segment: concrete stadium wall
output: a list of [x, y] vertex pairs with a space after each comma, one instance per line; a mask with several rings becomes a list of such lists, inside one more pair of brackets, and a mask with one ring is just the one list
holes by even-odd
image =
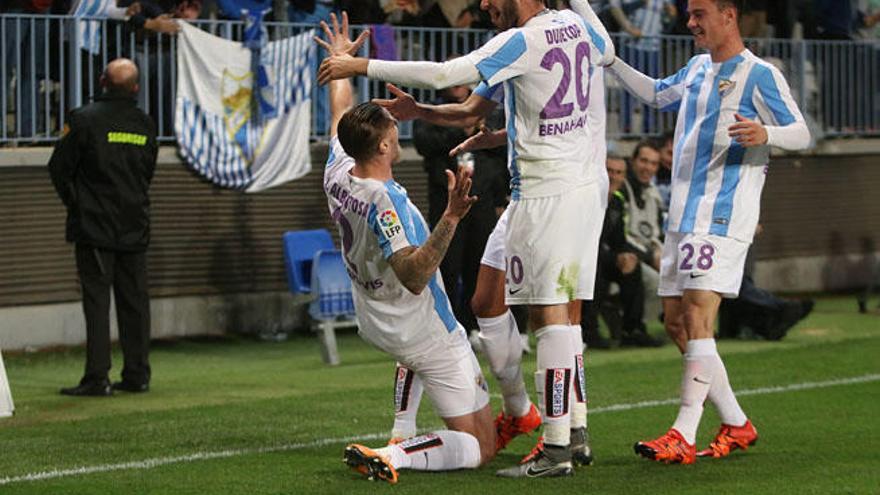
[[[313, 171], [301, 179], [262, 194], [250, 195], [219, 189], [192, 174], [181, 164], [172, 148], [163, 148], [152, 191], [154, 219], [149, 261], [154, 337], [172, 337], [240, 332], [255, 333], [298, 330], [306, 325], [302, 301], [287, 293], [280, 238], [283, 231], [327, 227], [335, 236], [320, 186], [326, 147], [315, 146]], [[878, 142], [823, 149], [834, 154], [774, 158], [762, 203], [764, 232], [756, 242], [756, 282], [769, 290], [788, 292], [851, 289], [862, 285], [874, 259], [880, 259], [880, 253], [869, 245], [880, 235], [880, 169], [877, 165]], [[52, 150], [44, 148], [0, 149], [0, 349], [20, 349], [84, 343], [85, 334], [71, 245], [63, 241], [64, 211], [53, 192], [45, 166]], [[426, 210], [426, 185], [420, 159], [411, 147], [405, 147], [403, 161], [394, 172], [419, 207]]]

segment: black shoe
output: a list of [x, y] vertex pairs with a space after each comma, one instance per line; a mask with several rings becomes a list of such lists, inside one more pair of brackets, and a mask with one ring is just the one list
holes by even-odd
[[608, 349], [612, 348], [612, 342], [604, 337], [600, 337], [586, 341], [587, 349]]
[[122, 391], [134, 393], [143, 393], [149, 391], [149, 383], [141, 383], [141, 384], [130, 382], [124, 380], [122, 381], [112, 383], [112, 389], [118, 391]]
[[639, 331], [624, 334], [621, 340], [621, 346], [638, 347], [662, 347], [665, 343], [662, 339], [654, 338], [646, 332]]
[[788, 301], [786, 302], [776, 323], [765, 336], [766, 340], [777, 341], [785, 337], [788, 331], [805, 317], [812, 311], [814, 304], [812, 300], [807, 300], [803, 301]]
[[113, 390], [109, 381], [102, 381], [100, 382], [91, 382], [81, 383], [75, 387], [63, 388], [60, 390], [60, 394], [72, 396], [112, 396]]

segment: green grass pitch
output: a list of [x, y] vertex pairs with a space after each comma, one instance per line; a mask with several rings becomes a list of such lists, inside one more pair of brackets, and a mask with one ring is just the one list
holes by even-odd
[[[588, 421], [597, 460], [593, 467], [579, 468], [572, 479], [508, 480], [495, 478], [494, 470], [512, 464], [531, 449], [535, 437], [518, 438], [488, 466], [478, 470], [443, 473], [402, 472], [397, 486], [368, 482], [349, 471], [340, 461], [344, 444], [357, 439], [372, 445], [383, 444], [391, 424], [393, 362], [349, 332], [338, 337], [343, 365], [331, 369], [321, 364], [317, 340], [302, 336], [277, 345], [237, 339], [156, 343], [152, 355], [154, 377], [149, 394], [117, 394], [111, 398], [71, 398], [58, 395], [58, 388], [76, 383], [83, 368], [82, 349], [4, 356], [17, 410], [14, 417], [0, 420], [0, 494], [150, 494], [455, 493], [506, 494], [562, 493], [739, 494], [880, 494], [880, 315], [858, 315], [852, 298], [827, 298], [781, 342], [719, 341], [734, 389], [754, 391], [739, 398], [760, 433], [759, 443], [724, 460], [700, 460], [692, 466], [664, 466], [634, 456], [631, 443], [664, 433], [676, 416], [676, 404], [631, 407], [638, 402], [677, 398], [681, 360], [671, 343], [662, 348], [589, 352], [587, 376], [592, 412]], [[709, 442], [718, 425], [718, 417], [708, 403], [698, 437], [699, 446]], [[425, 397], [419, 420], [423, 429], [441, 425]], [[526, 380], [534, 370], [534, 356], [524, 356]], [[122, 359], [116, 352], [114, 374]], [[26, 479], [43, 472], [44, 479]]]

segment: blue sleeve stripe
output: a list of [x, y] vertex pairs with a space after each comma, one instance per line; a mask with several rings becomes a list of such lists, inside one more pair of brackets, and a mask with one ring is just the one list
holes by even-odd
[[781, 95], [772, 72], [768, 67], [761, 65], [756, 65], [756, 70], [759, 70], [758, 81], [758, 87], [765, 102], [774, 116], [778, 125], [785, 126], [794, 123], [796, 119], [787, 106]]
[[693, 62], [697, 58], [695, 57], [689, 61], [687, 65], [674, 74], [666, 78], [658, 80], [655, 84], [655, 92], [658, 93], [682, 83], [690, 70]]
[[[740, 177], [740, 172], [746, 149], [732, 138], [725, 163], [721, 187], [717, 196], [713, 210], [710, 233], [714, 235], [727, 236], [732, 215], [734, 198]], [[738, 110], [739, 114], [749, 119], [755, 118], [757, 114], [753, 101], [754, 91], [760, 77], [759, 65], [754, 65], [751, 70], [745, 85]]]
[[527, 48], [524, 36], [521, 32], [517, 32], [506, 41], [502, 47], [493, 54], [477, 63], [476, 67], [482, 76], [483, 80], [488, 81], [500, 71], [516, 62], [526, 51]]
[[392, 179], [384, 183], [387, 193], [402, 225], [408, 242], [413, 246], [418, 246], [422, 244], [425, 239], [419, 239], [416, 232], [412, 215], [409, 209], [407, 196], [399, 190], [399, 187]]
[[387, 260], [393, 253], [391, 249], [390, 242], [382, 233], [377, 218], [377, 209], [375, 204], [371, 204], [367, 217], [368, 224], [376, 236], [380, 247], [383, 253], [383, 257]]
[[327, 160], [326, 167], [330, 167], [336, 160], [335, 147], [333, 142], [331, 141], [329, 148], [328, 158]]
[[581, 20], [589, 35], [593, 44], [600, 53], [604, 55], [606, 52], [606, 45], [605, 41], [593, 27], [587, 24], [583, 18]]
[[491, 100], [494, 95], [500, 89], [501, 85], [500, 83], [490, 87], [485, 81], [481, 81], [477, 87], [473, 93], [487, 100]]
[[[438, 269], [432, 276], [428, 283], [428, 287], [434, 302], [434, 308], [448, 332], [452, 332], [458, 327], [458, 323], [451, 308], [451, 304], [446, 293], [440, 286], [438, 280], [440, 276], [440, 272]], [[420, 244], [426, 242], [428, 235], [427, 227], [420, 215], [417, 211], [413, 213], [414, 220], [413, 224], [415, 237], [420, 240]]]

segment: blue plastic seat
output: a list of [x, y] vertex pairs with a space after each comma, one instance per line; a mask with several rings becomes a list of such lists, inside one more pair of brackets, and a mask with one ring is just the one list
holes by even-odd
[[311, 277], [312, 294], [316, 296], [310, 306], [309, 312], [312, 317], [318, 320], [335, 319], [339, 317], [351, 317], [355, 314], [352, 296], [352, 285], [339, 250], [321, 250], [315, 254], [312, 266]]
[[288, 231], [283, 236], [283, 247], [290, 292], [297, 294], [310, 294], [309, 314], [318, 323], [312, 327], [318, 332], [321, 343], [322, 358], [326, 364], [335, 365], [340, 363], [335, 336], [335, 328], [357, 326], [352, 298], [352, 286], [343, 261], [340, 250], [336, 250], [329, 232], [325, 229], [303, 231]]
[[306, 294], [311, 292], [311, 274], [313, 261], [316, 253], [322, 250], [333, 250], [335, 247], [329, 231], [325, 229], [315, 229], [317, 230], [289, 231], [283, 234], [283, 246], [286, 270], [288, 275], [289, 289], [293, 294]]

